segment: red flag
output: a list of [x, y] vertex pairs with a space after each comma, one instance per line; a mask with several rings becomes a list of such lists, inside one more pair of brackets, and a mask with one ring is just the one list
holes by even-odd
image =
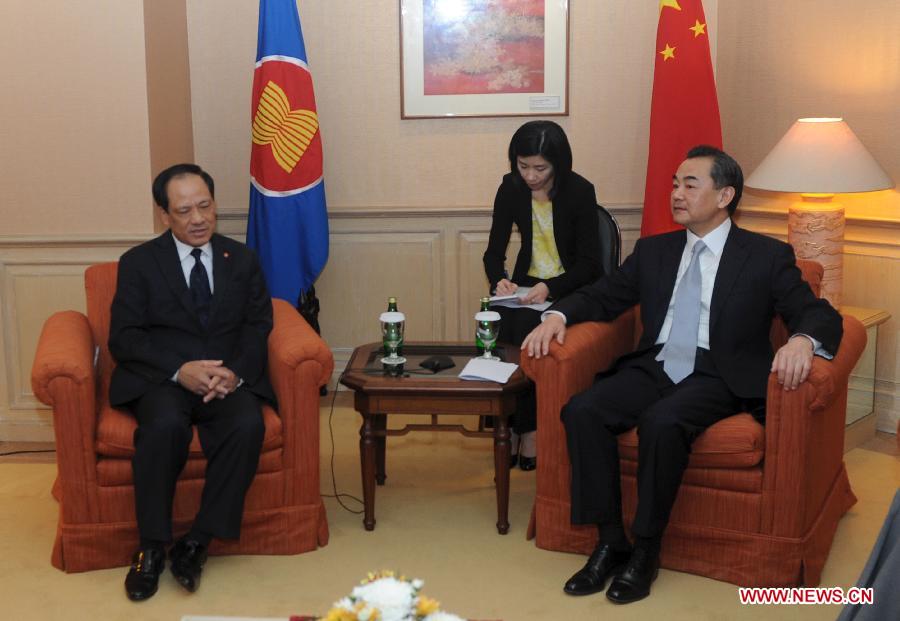
[[671, 231], [681, 227], [673, 222], [670, 209], [671, 179], [689, 149], [701, 143], [722, 148], [721, 128], [716, 89], [710, 56], [707, 27], [701, 0], [660, 0], [660, 12], [657, 33], [653, 91], [652, 95], [648, 162], [641, 232], [641, 237]]

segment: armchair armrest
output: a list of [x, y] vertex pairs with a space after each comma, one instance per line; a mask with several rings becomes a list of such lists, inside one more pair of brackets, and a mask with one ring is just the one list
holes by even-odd
[[560, 406], [566, 402], [570, 396], [589, 387], [597, 373], [609, 368], [618, 358], [633, 350], [635, 311], [631, 309], [611, 322], [586, 322], [574, 325], [567, 329], [564, 344], [560, 345], [555, 341], [551, 342], [548, 355], [539, 359], [522, 356], [521, 363], [523, 371], [537, 384], [539, 396], [542, 387], [551, 388], [562, 399]]
[[93, 397], [95, 384], [95, 375], [93, 363], [94, 344], [87, 318], [81, 313], [74, 311], [64, 311], [53, 314], [45, 323], [38, 341], [32, 369], [32, 389], [40, 401], [47, 405], [54, 406], [61, 404], [64, 396], [53, 382], [58, 379], [66, 380], [76, 386], [89, 385]]
[[274, 326], [268, 340], [269, 356], [269, 376], [278, 401], [278, 412], [282, 420], [284, 439], [284, 468], [295, 470], [296, 475], [285, 479], [285, 493], [288, 500], [297, 504], [319, 502], [318, 472], [319, 468], [319, 388], [327, 383], [335, 365], [331, 351], [321, 338], [289, 303], [279, 299], [273, 299]]
[[45, 323], [39, 339], [32, 368], [32, 387], [36, 396], [45, 404], [52, 406], [59, 478], [59, 489], [67, 501], [61, 505], [68, 521], [73, 523], [99, 520], [99, 504], [96, 498], [96, 454], [94, 450], [97, 420], [97, 384], [94, 363], [94, 344], [89, 323], [84, 314], [74, 311], [54, 313]]
[[[848, 384], [849, 376], [861, 355], [866, 343], [865, 329], [856, 318], [843, 316], [844, 332], [839, 349], [831, 361], [815, 356], [809, 378], [795, 391], [786, 391], [779, 385], [775, 374], [770, 374], [767, 392], [766, 429], [766, 448], [763, 485], [764, 489], [763, 530], [779, 536], [798, 537], [807, 532], [842, 466]], [[804, 488], [798, 489], [797, 481], [805, 480]], [[777, 515], [773, 509], [779, 507]]]

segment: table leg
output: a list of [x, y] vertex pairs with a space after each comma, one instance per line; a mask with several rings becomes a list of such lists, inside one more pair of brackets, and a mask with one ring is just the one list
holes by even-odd
[[374, 515], [375, 496], [376, 442], [373, 423], [375, 416], [367, 413], [362, 413], [363, 421], [360, 431], [360, 457], [364, 507], [364, 526], [366, 530], [374, 530], [376, 521]]
[[510, 435], [507, 416], [495, 416], [494, 431], [495, 478], [498, 514], [497, 529], [499, 534], [506, 535], [509, 529], [508, 515], [509, 495], [509, 483]]
[[[376, 453], [375, 476], [377, 485], [384, 485], [386, 478], [385, 466], [386, 456], [386, 436], [381, 432], [376, 438]], [[373, 414], [374, 419], [373, 423], [375, 431], [384, 432], [386, 429], [386, 414]]]

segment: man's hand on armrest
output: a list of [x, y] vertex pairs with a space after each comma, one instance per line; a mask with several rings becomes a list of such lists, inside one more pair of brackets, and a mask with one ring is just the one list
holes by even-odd
[[526, 352], [528, 356], [538, 358], [548, 355], [551, 340], [555, 338], [560, 345], [564, 344], [566, 328], [566, 324], [564, 316], [555, 312], [546, 312], [542, 318], [542, 323], [526, 336], [521, 346], [521, 350]]
[[779, 384], [786, 390], [794, 390], [807, 379], [812, 365], [814, 342], [808, 336], [800, 334], [792, 336], [785, 345], [777, 351], [773, 360], [771, 371], [777, 374]]

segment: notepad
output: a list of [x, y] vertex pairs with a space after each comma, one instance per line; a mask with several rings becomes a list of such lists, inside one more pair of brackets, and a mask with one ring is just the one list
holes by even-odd
[[528, 308], [539, 311], [544, 311], [552, 305], [549, 301], [537, 304], [527, 304], [521, 303], [520, 299], [530, 292], [531, 287], [519, 287], [515, 293], [508, 295], [502, 295], [490, 297], [491, 306], [499, 306], [513, 308]]
[[491, 381], [503, 384], [506, 383], [518, 367], [517, 364], [479, 358], [473, 358], [468, 362], [459, 375], [460, 379], [468, 380]]

